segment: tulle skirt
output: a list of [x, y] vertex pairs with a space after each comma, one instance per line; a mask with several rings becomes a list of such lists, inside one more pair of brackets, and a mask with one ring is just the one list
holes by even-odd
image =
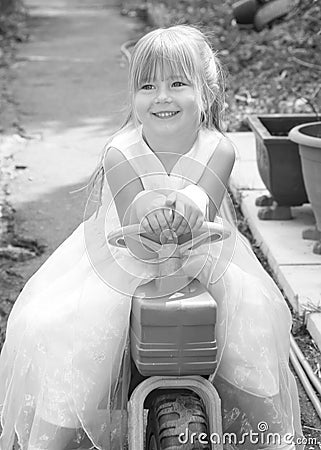
[[[118, 225], [116, 221], [107, 225], [94, 217], [79, 226], [75, 231], [50, 257], [25, 286], [15, 304], [8, 321], [6, 340], [0, 357], [0, 402], [2, 433], [0, 448], [10, 450], [16, 435], [22, 449], [46, 449], [49, 443], [59, 439], [60, 430], [70, 430], [73, 441], [79, 443], [85, 435], [98, 449], [107, 450], [122, 431], [118, 429], [122, 421], [118, 413], [125, 410], [129, 379], [128, 334], [132, 295], [140, 284], [157, 276], [157, 265], [139, 261], [127, 249], [109, 247], [106, 243], [106, 233]], [[258, 262], [246, 240], [236, 230], [228, 251], [218, 244], [208, 244], [191, 251], [182, 258], [183, 267], [187, 274], [197, 277], [208, 289], [218, 303], [217, 339], [219, 352], [217, 369], [214, 379], [222, 400], [224, 430], [237, 433], [240, 441], [246, 430], [257, 431], [260, 423], [265, 422], [270, 432], [279, 433], [282, 439], [286, 434], [301, 435], [298, 396], [295, 381], [288, 364], [291, 318], [288, 308], [277, 287]], [[252, 443], [247, 443], [234, 448], [251, 448]]]

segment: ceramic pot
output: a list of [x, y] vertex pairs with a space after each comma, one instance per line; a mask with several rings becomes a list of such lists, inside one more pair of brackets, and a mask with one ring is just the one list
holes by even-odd
[[[291, 206], [299, 206], [308, 202], [308, 200], [303, 178], [301, 162], [298, 145], [290, 140], [288, 136], [289, 131], [294, 127], [302, 124], [315, 121], [315, 114], [263, 114], [261, 115], [251, 115], [247, 116], [247, 122], [249, 126], [254, 133], [256, 145], [256, 155], [258, 171], [265, 185], [272, 197], [259, 197], [256, 202], [257, 206], [270, 207], [272, 203], [276, 204], [278, 209], [274, 208], [273, 210], [265, 208], [259, 211], [259, 218], [263, 220], [274, 219], [285, 219], [283, 211], [287, 211], [287, 218], [291, 218]], [[282, 213], [281, 218], [278, 213], [281, 211]]]
[[[312, 207], [316, 221], [316, 227], [319, 233], [321, 233], [321, 120], [307, 124], [305, 124], [294, 127], [289, 133], [289, 137], [291, 140], [299, 145], [299, 152], [302, 164], [303, 175], [304, 181], [308, 196], [309, 201]], [[314, 248], [314, 253], [319, 253], [318, 248], [318, 244], [316, 244]]]

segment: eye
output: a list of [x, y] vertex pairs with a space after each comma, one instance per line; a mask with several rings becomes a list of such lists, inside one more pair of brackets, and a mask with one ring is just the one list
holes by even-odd
[[181, 81], [176, 81], [172, 83], [172, 86], [175, 87], [181, 87], [186, 85], [187, 84]]
[[142, 85], [140, 89], [145, 90], [151, 90], [155, 88], [154, 85], [150, 84], [146, 84]]

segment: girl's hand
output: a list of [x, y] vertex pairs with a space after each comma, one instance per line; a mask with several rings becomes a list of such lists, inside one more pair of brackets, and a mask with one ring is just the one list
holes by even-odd
[[136, 214], [137, 220], [148, 234], [160, 234], [164, 230], [170, 228], [171, 207], [166, 206], [166, 196], [156, 191], [145, 191], [135, 199], [133, 203], [134, 209]]
[[189, 232], [196, 231], [201, 227], [204, 221], [205, 217], [204, 213], [198, 206], [194, 201], [181, 191], [175, 191], [168, 195], [166, 201], [166, 206], [170, 207], [174, 209], [174, 214], [173, 218], [171, 222], [171, 228], [176, 232], [178, 236], [185, 234]]

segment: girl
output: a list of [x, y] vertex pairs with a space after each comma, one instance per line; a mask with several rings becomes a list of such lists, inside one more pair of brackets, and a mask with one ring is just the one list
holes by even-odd
[[[101, 204], [97, 212], [84, 221], [27, 283], [13, 309], [8, 322], [6, 341], [1, 354], [0, 387], [0, 403], [2, 426], [1, 449], [10, 449], [16, 433], [21, 448], [28, 450], [60, 450], [76, 447], [85, 435], [97, 449], [110, 450], [116, 422], [114, 412], [128, 386], [128, 360], [125, 356], [132, 296], [137, 286], [156, 276], [156, 266], [147, 254], [128, 239], [129, 250], [108, 246], [106, 235], [121, 225], [140, 222], [145, 231], [157, 238], [168, 228], [180, 235], [199, 228], [205, 220], [222, 220], [217, 216], [234, 161], [234, 152], [232, 144], [222, 133], [223, 81], [219, 63], [204, 35], [194, 27], [180, 25], [150, 32], [136, 44], [130, 64], [129, 83], [131, 110], [125, 125], [109, 141], [94, 179], [95, 183], [103, 176], [108, 183], [101, 183]], [[297, 389], [288, 362], [291, 316], [282, 295], [256, 259], [244, 238], [235, 230], [233, 238], [220, 245], [208, 244], [191, 251], [183, 261], [184, 270], [205, 284], [218, 303], [217, 337], [219, 349], [219, 364], [213, 379], [222, 399], [224, 432], [235, 433], [239, 441], [237, 448], [271, 448], [294, 449], [294, 439], [301, 435]], [[250, 432], [263, 432], [262, 423], [266, 424], [265, 430], [280, 438], [258, 444], [249, 439]]]

